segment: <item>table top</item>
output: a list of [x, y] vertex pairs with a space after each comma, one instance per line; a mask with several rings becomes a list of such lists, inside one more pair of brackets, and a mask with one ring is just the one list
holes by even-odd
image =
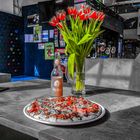
[[[36, 79], [38, 80], [20, 82], [8, 83], [0, 84], [0, 87], [9, 87], [10, 89], [6, 91], [0, 92], [0, 124], [15, 130], [34, 137], [40, 140], [99, 140], [140, 140], [140, 92], [127, 91], [105, 88], [99, 88], [91, 86], [86, 86], [87, 92], [85, 97], [98, 103], [102, 105], [106, 108], [106, 112], [105, 116], [101, 119], [95, 122], [87, 124], [76, 126], [66, 126], [68, 127], [53, 126], [42, 124], [29, 119], [23, 115], [23, 107], [36, 98], [43, 96], [50, 96], [50, 82], [46, 80], [42, 80]], [[71, 95], [70, 91], [70, 87], [68, 84], [64, 84], [64, 95]]]

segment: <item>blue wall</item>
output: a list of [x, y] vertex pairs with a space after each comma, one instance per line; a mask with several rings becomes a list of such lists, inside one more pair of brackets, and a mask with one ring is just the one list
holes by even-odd
[[[36, 76], [40, 78], [50, 79], [50, 75], [53, 68], [53, 61], [51, 60], [45, 60], [44, 52], [44, 48], [43, 50], [39, 50], [38, 48], [38, 44], [36, 43], [24, 43], [25, 53], [25, 75], [34, 76]], [[24, 34], [33, 34], [33, 27], [27, 27], [27, 17], [28, 15], [37, 14], [39, 13], [39, 10], [38, 5], [30, 5], [32, 6], [27, 6], [23, 7], [22, 12], [23, 12], [24, 24]], [[42, 26], [43, 30], [48, 29], [52, 28], [46, 25], [48, 24], [39, 24]], [[52, 41], [54, 40], [49, 40]]]

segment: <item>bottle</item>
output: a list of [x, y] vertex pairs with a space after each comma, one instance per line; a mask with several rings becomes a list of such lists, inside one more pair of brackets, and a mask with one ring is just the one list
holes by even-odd
[[51, 73], [51, 92], [52, 96], [59, 97], [63, 96], [63, 73], [61, 69], [61, 67], [60, 63], [61, 65], [60, 60], [60, 53], [58, 52], [56, 53], [55, 54], [54, 67]]

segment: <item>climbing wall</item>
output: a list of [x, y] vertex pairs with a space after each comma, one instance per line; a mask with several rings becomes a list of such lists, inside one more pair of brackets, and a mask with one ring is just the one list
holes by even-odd
[[17, 16], [2, 12], [0, 12], [0, 72], [5, 73], [10, 73], [13, 75], [22, 75], [24, 72], [24, 57], [23, 40], [23, 22], [22, 18]]

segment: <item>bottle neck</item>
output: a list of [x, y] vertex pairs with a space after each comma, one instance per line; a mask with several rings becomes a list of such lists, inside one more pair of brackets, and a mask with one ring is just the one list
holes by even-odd
[[55, 60], [54, 64], [54, 68], [59, 69], [60, 69], [60, 60], [57, 59], [57, 61]]
[[54, 65], [54, 68], [59, 69], [61, 67], [58, 65]]

